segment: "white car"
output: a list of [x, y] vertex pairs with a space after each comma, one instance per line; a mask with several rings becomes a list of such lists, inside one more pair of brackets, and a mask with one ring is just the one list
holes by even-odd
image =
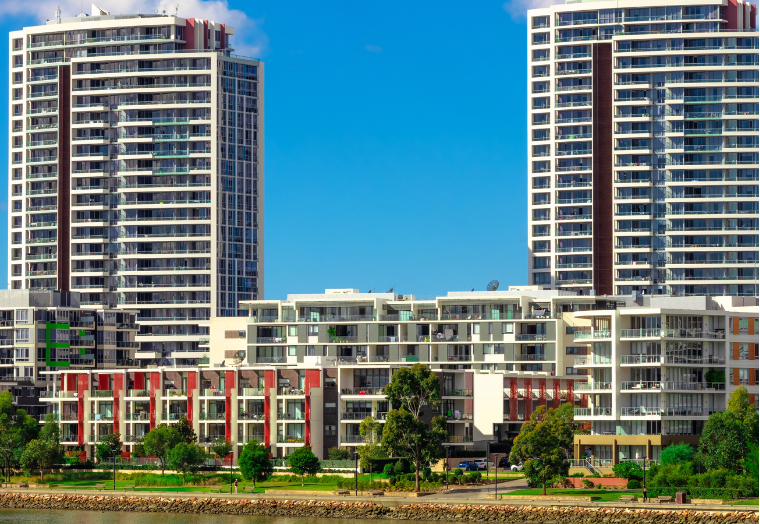
[[476, 465], [477, 465], [478, 469], [483, 470], [494, 467], [494, 463], [485, 459], [477, 459], [473, 461]]
[[524, 466], [523, 465], [521, 462], [520, 464], [514, 465], [511, 466], [511, 471], [516, 472], [522, 471]]

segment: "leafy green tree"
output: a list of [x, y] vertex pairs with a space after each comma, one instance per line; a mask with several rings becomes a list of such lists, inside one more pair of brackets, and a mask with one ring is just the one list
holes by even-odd
[[440, 446], [447, 436], [445, 417], [434, 417], [430, 426], [405, 409], [392, 409], [387, 415], [381, 443], [382, 447], [390, 456], [406, 457], [415, 466], [415, 491], [420, 492], [420, 473], [423, 467], [427, 467], [441, 458]]
[[669, 464], [684, 464], [692, 462], [694, 455], [694, 448], [686, 443], [678, 443], [680, 444], [671, 445], [662, 450], [660, 458], [660, 463], [664, 465]]
[[364, 470], [369, 470], [370, 474], [370, 481], [372, 481], [373, 467], [374, 460], [385, 457], [380, 443], [382, 436], [382, 424], [372, 417], [367, 417], [360, 423], [359, 430], [360, 434], [364, 441], [364, 445], [357, 446], [356, 450], [360, 458], [360, 467]]
[[534, 483], [541, 483], [543, 495], [546, 495], [546, 482], [558, 475], [566, 476], [569, 469], [569, 462], [565, 460], [567, 456], [567, 450], [571, 448], [573, 439], [572, 427], [563, 416], [559, 416], [553, 409], [547, 411], [544, 406], [540, 406], [531, 416], [530, 420], [523, 425], [519, 434], [515, 439], [510, 455], [511, 463], [523, 463], [525, 475]]
[[254, 480], [254, 486], [256, 481], [264, 481], [274, 471], [272, 462], [269, 457], [270, 453], [269, 449], [254, 439], [247, 442], [243, 447], [238, 462], [239, 467], [243, 476], [247, 480]]
[[168, 456], [168, 463], [171, 468], [182, 473], [183, 477], [183, 485], [185, 482], [187, 473], [192, 473], [198, 470], [204, 461], [206, 454], [203, 448], [195, 444], [189, 444], [184, 442], [180, 442], [171, 449]]
[[119, 433], [118, 431], [103, 437], [96, 447], [96, 454], [99, 461], [102, 462], [106, 461], [121, 452], [122, 446]]
[[328, 456], [329, 460], [335, 460], [333, 461], [344, 460], [350, 460], [351, 454], [349, 450], [345, 448], [339, 447], [333, 447], [328, 449]]
[[309, 447], [304, 446], [293, 450], [295, 451], [288, 456], [288, 462], [291, 472], [297, 475], [300, 475], [302, 479], [302, 487], [304, 484], [304, 475], [314, 475], [321, 470], [321, 464], [319, 460]]
[[224, 438], [220, 438], [213, 441], [210, 446], [210, 450], [215, 454], [218, 459], [223, 460], [232, 452], [233, 448], [233, 444], [228, 440]]
[[50, 440], [34, 439], [27, 443], [22, 453], [20, 462], [22, 467], [30, 469], [40, 469], [40, 481], [44, 482], [44, 470], [51, 469], [63, 459], [63, 449], [61, 445]]
[[179, 434], [171, 427], [166, 424], [160, 424], [148, 432], [143, 439], [143, 446], [145, 453], [158, 459], [161, 466], [162, 475], [164, 474], [169, 456], [170, 451], [182, 440]]
[[750, 450], [744, 463], [744, 469], [747, 476], [754, 480], [756, 487], [760, 482], [760, 474], [759, 470], [760, 466], [760, 454], [759, 452], [758, 443], [754, 443], [750, 448]]
[[424, 364], [418, 363], [409, 368], [402, 368], [393, 373], [391, 380], [384, 388], [384, 393], [394, 408], [401, 407], [418, 419], [423, 415], [425, 406], [436, 406], [440, 401], [440, 385], [438, 376], [434, 373]]
[[28, 415], [24, 409], [18, 408], [13, 404], [13, 395], [8, 391], [0, 392], [0, 449], [6, 449], [10, 450], [10, 454], [9, 459], [11, 466], [19, 466], [21, 457], [26, 446], [29, 442], [37, 438], [39, 433], [39, 424], [35, 418]]
[[39, 434], [39, 439], [60, 444], [60, 425], [54, 413], [48, 413], [45, 418], [45, 422]]
[[642, 468], [636, 462], [621, 462], [613, 466], [613, 472], [617, 478], [632, 479], [637, 479], [639, 480], [644, 478], [644, 473]]
[[171, 426], [177, 433], [182, 441], [189, 444], [197, 443], [197, 436], [187, 418], [184, 417]]
[[647, 485], [659, 487], [680, 487], [687, 486], [693, 474], [691, 464], [687, 463], [684, 464], [653, 465], [651, 469], [648, 469], [646, 475]]
[[733, 472], [740, 473], [744, 471], [746, 458], [752, 448], [758, 441], [758, 414], [754, 410], [754, 406], [750, 406], [746, 387], [741, 386], [732, 392], [725, 411], [713, 413], [708, 419], [703, 429], [699, 445], [699, 458], [702, 464], [708, 469], [725, 469]]
[[148, 455], [145, 449], [144, 444], [144, 437], [135, 437], [135, 443], [132, 447], [131, 456], [134, 457], [147, 457]]

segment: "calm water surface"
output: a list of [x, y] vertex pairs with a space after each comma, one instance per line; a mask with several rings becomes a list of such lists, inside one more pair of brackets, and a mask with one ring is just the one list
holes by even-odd
[[378, 520], [295, 518], [246, 516], [200, 515], [189, 514], [141, 513], [84, 511], [20, 510], [0, 510], [0, 524], [46, 524], [50, 523], [61, 524], [378, 524]]

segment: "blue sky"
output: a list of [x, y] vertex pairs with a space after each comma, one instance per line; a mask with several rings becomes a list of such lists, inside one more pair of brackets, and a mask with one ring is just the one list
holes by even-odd
[[[351, 287], [382, 292], [395, 285], [398, 292], [427, 296], [454, 290], [483, 289], [492, 278], [504, 286], [527, 283], [526, 185], [526, 21], [509, 13], [523, 6], [493, 2], [360, 2], [230, 1], [228, 5], [200, 0], [180, 2], [179, 16], [215, 14], [215, 19], [236, 26], [235, 46], [244, 52], [257, 54], [266, 62], [266, 298], [283, 298], [288, 293], [313, 293], [332, 287]], [[35, 19], [16, 12], [16, 3], [0, 2], [0, 18], [4, 32], [36, 23]], [[112, 12], [145, 11], [151, 0], [97, 3]], [[7, 276], [7, 188], [2, 196], [2, 274]], [[43, 0], [39, 11], [52, 18], [56, 0]], [[79, 11], [79, 2], [64, 3], [64, 15]], [[7, 72], [7, 54], [2, 53], [2, 69]], [[2, 127], [3, 143], [8, 144], [6, 124]], [[2, 106], [2, 120], [7, 122], [7, 106]], [[0, 161], [7, 166], [7, 149]]]

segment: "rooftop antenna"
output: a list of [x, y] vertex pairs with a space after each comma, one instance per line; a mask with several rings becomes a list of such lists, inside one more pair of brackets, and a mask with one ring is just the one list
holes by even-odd
[[179, 3], [175, 3], [177, 4], [174, 4], [174, 9], [175, 7], [174, 13], [175, 17], [177, 15], [179, 7]]
[[487, 286], [487, 291], [494, 291], [498, 289], [499, 285], [499, 284], [498, 280], [491, 280]]
[[386, 292], [389, 293], [393, 293], [394, 289], [396, 285], [395, 283], [394, 286], [393, 286]]
[[61, 24], [61, 13], [62, 15], [61, 7], [59, 6], [57, 6], [55, 12], [55, 17], [57, 21], [57, 23]]

